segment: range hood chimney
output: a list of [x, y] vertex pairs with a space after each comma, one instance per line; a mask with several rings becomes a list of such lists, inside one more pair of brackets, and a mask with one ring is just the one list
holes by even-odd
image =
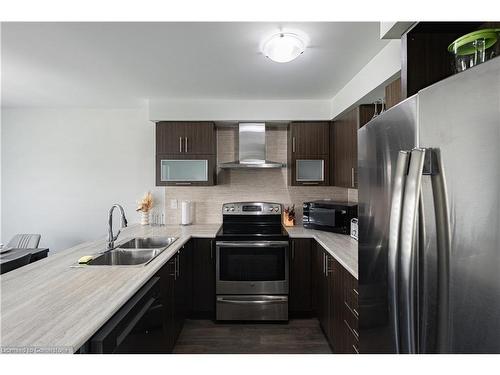
[[220, 168], [225, 169], [261, 168], [281, 168], [285, 166], [283, 163], [274, 162], [266, 160], [266, 142], [265, 123], [239, 123], [239, 160], [232, 162], [219, 164]]

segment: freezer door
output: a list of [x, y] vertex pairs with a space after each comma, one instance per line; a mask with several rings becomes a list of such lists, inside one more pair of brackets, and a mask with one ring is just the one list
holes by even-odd
[[[420, 248], [419, 277], [419, 352], [500, 353], [500, 58], [496, 58], [445, 80], [419, 92], [419, 147], [435, 149], [440, 158], [440, 172], [444, 181], [444, 191], [448, 206], [445, 218], [448, 222], [450, 239], [448, 264], [439, 264], [446, 260], [437, 244], [440, 227], [436, 229], [435, 200], [431, 191], [430, 176], [422, 176], [423, 216]], [[438, 277], [448, 282], [448, 291], [438, 292]], [[442, 273], [449, 267], [449, 274]], [[440, 319], [438, 313], [445, 313]], [[444, 301], [447, 292], [449, 297]], [[439, 338], [444, 333], [445, 337]]]
[[413, 149], [416, 145], [417, 98], [414, 96], [393, 107], [364, 126], [358, 132], [358, 152], [359, 188], [358, 192], [359, 242], [360, 334], [360, 349], [362, 353], [396, 352], [394, 333], [389, 316], [393, 311], [389, 309], [388, 294], [388, 259], [389, 221], [394, 179], [399, 151]]

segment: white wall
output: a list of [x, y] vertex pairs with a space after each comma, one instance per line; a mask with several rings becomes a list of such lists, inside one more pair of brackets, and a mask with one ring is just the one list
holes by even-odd
[[343, 112], [361, 103], [367, 94], [384, 86], [392, 81], [400, 73], [401, 67], [401, 43], [399, 39], [391, 41], [337, 93], [332, 100], [331, 118], [334, 118]]
[[149, 99], [149, 119], [153, 121], [166, 120], [184, 120], [188, 121], [205, 120], [209, 119], [215, 121], [233, 121], [237, 120], [246, 121], [262, 121], [299, 120], [327, 120], [331, 119], [331, 100], [182, 100], [160, 99]]
[[[2, 231], [2, 238], [5, 244], [14, 233], [38, 233], [42, 235], [41, 246], [50, 248], [51, 252], [57, 252], [82, 242], [107, 236], [107, 211], [113, 203], [121, 203], [125, 208], [129, 222], [139, 222], [139, 216], [135, 211], [135, 202], [148, 190], [155, 192], [155, 197], [163, 201], [164, 191], [155, 189], [154, 172], [154, 126], [147, 118], [147, 109], [31, 109], [27, 108], [11, 109], [2, 108]], [[116, 212], [115, 227], [120, 223]]]

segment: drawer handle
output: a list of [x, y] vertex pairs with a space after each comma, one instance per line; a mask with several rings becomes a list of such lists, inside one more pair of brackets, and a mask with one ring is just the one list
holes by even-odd
[[351, 313], [357, 318], [359, 318], [359, 315], [356, 309], [350, 307], [348, 303], [345, 300], [344, 303], [345, 305]]
[[184, 186], [188, 186], [192, 184], [191, 182], [176, 182], [175, 185]]
[[360, 341], [359, 340], [359, 336], [358, 332], [354, 329], [350, 327], [350, 326], [345, 319], [344, 322], [347, 327], [354, 336], [355, 336], [356, 340]]
[[287, 298], [285, 297], [274, 297], [276, 298], [268, 299], [244, 300], [221, 298], [217, 298], [217, 302], [222, 303], [234, 304], [245, 305], [253, 305], [258, 304], [256, 305], [273, 304], [282, 304], [287, 302]]

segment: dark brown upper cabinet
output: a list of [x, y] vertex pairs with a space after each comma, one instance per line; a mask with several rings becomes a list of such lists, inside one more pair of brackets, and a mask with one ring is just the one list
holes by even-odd
[[157, 123], [156, 128], [156, 154], [203, 155], [216, 154], [216, 132], [214, 122], [170, 122], [162, 121]]
[[329, 185], [330, 181], [329, 122], [327, 121], [313, 121], [309, 122], [291, 122], [288, 134], [288, 168], [289, 184], [293, 186], [320, 185]]
[[292, 154], [304, 156], [325, 155], [329, 154], [329, 145], [328, 136], [329, 122], [325, 121], [311, 122], [293, 122], [290, 124], [289, 145]]
[[213, 122], [157, 122], [156, 127], [156, 186], [207, 186], [214, 185], [216, 180], [216, 130]]
[[331, 167], [331, 175], [332, 181], [331, 185], [350, 188], [357, 188], [357, 133], [358, 129], [370, 121], [374, 113], [374, 105], [361, 105], [335, 119], [331, 127], [330, 140], [331, 151], [330, 152], [332, 160]]
[[385, 109], [388, 109], [394, 106], [399, 103], [402, 99], [401, 92], [401, 78], [399, 78], [388, 84], [385, 88]]

